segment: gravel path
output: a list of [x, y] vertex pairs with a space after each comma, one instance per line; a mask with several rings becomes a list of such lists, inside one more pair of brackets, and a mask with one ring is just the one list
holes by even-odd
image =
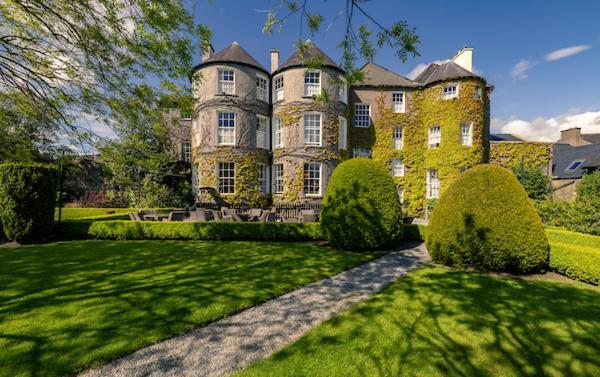
[[84, 372], [81, 376], [219, 376], [227, 374], [268, 356], [304, 335], [308, 330], [384, 288], [399, 277], [428, 260], [426, 248], [422, 246], [392, 252], [377, 259], [334, 276], [309, 285], [194, 331], [147, 347], [103, 367]]

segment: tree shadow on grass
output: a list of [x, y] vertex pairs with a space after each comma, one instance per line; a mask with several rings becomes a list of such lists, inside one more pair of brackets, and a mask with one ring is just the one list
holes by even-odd
[[356, 253], [341, 253], [307, 243], [216, 242], [138, 241], [84, 241], [59, 243], [3, 250], [0, 262], [0, 375], [53, 375], [70, 374], [88, 365], [110, 360], [144, 346], [212, 321], [365, 261], [370, 256]]
[[562, 283], [503, 278], [442, 268], [428, 268], [406, 276], [373, 299], [315, 329], [302, 339], [265, 362], [257, 364], [242, 375], [276, 375], [283, 370], [295, 370], [298, 375], [325, 376], [381, 376], [404, 375], [445, 376], [485, 376], [508, 375], [539, 376], [600, 376], [600, 291]]

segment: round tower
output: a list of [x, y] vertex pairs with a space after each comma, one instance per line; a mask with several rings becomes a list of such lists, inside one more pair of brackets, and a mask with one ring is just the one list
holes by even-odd
[[348, 143], [348, 88], [344, 81], [344, 72], [334, 61], [308, 40], [298, 51], [272, 73], [272, 106], [273, 190], [274, 200], [280, 202], [304, 202], [319, 201], [323, 195], [331, 173], [340, 160], [345, 157]]
[[192, 122], [192, 153], [194, 188], [198, 195], [198, 200], [202, 202], [217, 200], [228, 203], [242, 202], [256, 204], [267, 199], [269, 194], [270, 148], [270, 100], [269, 96], [270, 80], [269, 72], [245, 51], [236, 41], [216, 54], [207, 53], [203, 57], [203, 62], [194, 68], [193, 77], [194, 112]]

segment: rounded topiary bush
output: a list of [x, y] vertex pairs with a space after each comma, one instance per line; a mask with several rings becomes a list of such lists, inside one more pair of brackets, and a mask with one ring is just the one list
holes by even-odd
[[10, 240], [22, 242], [38, 241], [48, 238], [52, 232], [56, 194], [56, 181], [57, 171], [54, 166], [34, 163], [24, 163], [9, 162], [0, 164], [0, 222], [6, 237]]
[[534, 272], [545, 268], [549, 261], [549, 246], [542, 223], [535, 209], [529, 200], [527, 194], [511, 171], [495, 165], [479, 165], [458, 176], [441, 197], [434, 211], [428, 228], [427, 247], [433, 260], [444, 264], [465, 267], [472, 267], [480, 270], [501, 271], [520, 273]]
[[400, 240], [402, 233], [402, 214], [396, 187], [390, 174], [381, 163], [365, 158], [356, 158], [341, 163], [334, 171], [328, 184], [322, 204], [320, 223], [323, 235], [333, 246], [343, 249], [373, 249], [392, 246], [395, 241]]

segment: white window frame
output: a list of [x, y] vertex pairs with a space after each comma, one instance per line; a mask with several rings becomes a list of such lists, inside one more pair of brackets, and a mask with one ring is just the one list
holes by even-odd
[[476, 86], [475, 87], [474, 98], [477, 99], [482, 99], [483, 97], [483, 90], [482, 86], [478, 85]]
[[[219, 68], [217, 76], [217, 94], [220, 95], [224, 94], [227, 95], [235, 95], [235, 70], [228, 68]], [[231, 72], [232, 80], [225, 80], [225, 72]]]
[[269, 118], [265, 116], [257, 114], [256, 117], [256, 148], [269, 149], [269, 137], [268, 139], [269, 131]]
[[270, 194], [269, 180], [269, 176], [270, 172], [268, 167], [266, 164], [262, 163], [257, 163], [258, 169], [258, 188], [260, 193], [266, 195]]
[[340, 84], [338, 92], [338, 100], [346, 104], [348, 103], [348, 88], [347, 83], [345, 79], [341, 78], [340, 80]]
[[353, 158], [357, 158], [362, 157], [371, 158], [371, 149], [367, 147], [357, 147], [353, 148]]
[[[449, 84], [444, 86], [442, 89], [442, 95], [444, 100], [448, 100], [450, 99], [457, 98], [459, 93], [459, 84], [457, 83], [452, 83], [454, 84]], [[450, 92], [449, 88], [455, 88], [455, 90]]]
[[[221, 194], [235, 194], [235, 183], [236, 179], [235, 168], [235, 162], [218, 161], [217, 164], [217, 176], [218, 192]], [[232, 172], [232, 176], [224, 176], [221, 172], [226, 172], [224, 171]], [[231, 188], [231, 191], [227, 190], [227, 192], [221, 188], [226, 188], [224, 187]], [[227, 164], [227, 166], [224, 165]]]
[[284, 168], [282, 163], [272, 164], [273, 174], [273, 192], [276, 194], [282, 194], [284, 191]]
[[460, 141], [461, 145], [466, 146], [472, 146], [472, 122], [470, 122], [464, 121], [466, 122], [461, 122], [460, 127]]
[[439, 198], [439, 194], [441, 183], [440, 184], [439, 174], [436, 169], [428, 169], [426, 174], [426, 199], [432, 199]]
[[187, 140], [182, 143], [182, 161], [187, 162], [191, 162], [191, 141], [189, 140]]
[[398, 196], [400, 204], [403, 204], [404, 202], [404, 193], [403, 186], [398, 186], [397, 189]]
[[371, 124], [371, 108], [370, 104], [366, 103], [355, 103], [354, 116], [354, 127], [361, 128], [369, 128]]
[[393, 177], [404, 177], [405, 173], [405, 166], [402, 159], [397, 158], [393, 158], [391, 162], [391, 166], [392, 174]]
[[393, 147], [395, 150], [399, 150], [403, 149], [403, 136], [404, 138], [403, 131], [403, 127], [397, 127], [393, 129]]
[[428, 128], [428, 148], [431, 149], [438, 148], [441, 144], [441, 127], [438, 125], [433, 125]]
[[304, 72], [304, 96], [310, 97], [321, 94], [322, 74], [320, 70], [309, 69]]
[[283, 74], [279, 74], [273, 78], [273, 91], [274, 95], [273, 102], [281, 101], [284, 100], [284, 78]]
[[346, 150], [348, 145], [347, 138], [348, 133], [347, 126], [347, 120], [344, 116], [339, 116], [338, 119], [339, 124], [338, 137], [338, 149], [341, 150]]
[[[265, 75], [257, 73], [256, 76], [256, 89], [257, 99], [266, 102], [270, 101], [269, 100], [269, 81], [267, 77]], [[264, 81], [264, 87], [261, 87], [261, 80]]]
[[405, 113], [405, 98], [406, 100], [405, 92], [401, 91], [394, 91], [396, 92], [392, 92], [392, 109], [394, 113]]
[[[303, 115], [303, 129], [304, 145], [309, 146], [322, 146], [322, 127], [323, 117], [322, 113], [318, 112], [305, 112]], [[316, 116], [314, 115], [319, 115], [318, 136], [318, 141], [310, 141], [311, 136], [310, 132], [315, 130], [307, 127], [307, 117]]]
[[283, 147], [283, 121], [281, 116], [274, 116], [272, 119], [273, 135], [272, 140], [273, 144], [273, 148], [279, 148]]
[[[311, 197], [316, 197], [321, 196], [322, 188], [322, 164], [315, 162], [305, 162], [303, 165], [303, 190], [304, 196]], [[313, 193], [307, 193], [307, 180], [318, 181], [318, 193], [311, 192]], [[319, 174], [318, 178], [314, 178], [308, 177], [307, 179], [307, 165], [310, 168], [316, 166], [314, 165], [318, 166], [318, 174]]]
[[[217, 145], [235, 145], [236, 136], [237, 116], [235, 112], [223, 111], [217, 111]], [[233, 114], [233, 127], [221, 125], [221, 114]], [[232, 120], [230, 119], [223, 119], [223, 122]]]

